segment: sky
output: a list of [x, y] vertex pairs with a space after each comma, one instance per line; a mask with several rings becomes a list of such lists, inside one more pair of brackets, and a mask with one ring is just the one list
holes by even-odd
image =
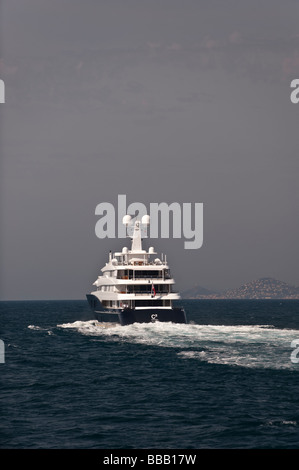
[[0, 78], [5, 81], [6, 102], [0, 105], [0, 209], [1, 237], [0, 299], [84, 299], [108, 258], [108, 250], [117, 251], [129, 243], [125, 239], [97, 239], [95, 207], [102, 202], [110, 202], [117, 208], [117, 195], [126, 194], [128, 204], [139, 201], [147, 206], [153, 202], [203, 203], [203, 246], [196, 250], [184, 249], [184, 239], [162, 239], [146, 240], [143, 247], [154, 246], [158, 253], [166, 253], [178, 290], [183, 291], [196, 285], [219, 291], [237, 287], [260, 277], [272, 277], [299, 286], [298, 255], [299, 225], [298, 210], [298, 134], [299, 106], [290, 101], [290, 82], [299, 76], [299, 5], [295, 0], [183, 0], [1, 0], [0, 5]]

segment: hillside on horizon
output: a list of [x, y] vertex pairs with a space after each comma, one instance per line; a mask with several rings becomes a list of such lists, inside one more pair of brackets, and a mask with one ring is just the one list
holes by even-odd
[[237, 288], [231, 289], [221, 292], [214, 292], [199, 286], [187, 290], [182, 293], [182, 298], [187, 299], [299, 299], [299, 287], [293, 286], [285, 282], [269, 277], [266, 277], [251, 281]]

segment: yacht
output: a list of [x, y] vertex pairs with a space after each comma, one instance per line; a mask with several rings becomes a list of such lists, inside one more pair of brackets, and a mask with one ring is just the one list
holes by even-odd
[[[88, 302], [98, 321], [119, 322], [122, 326], [137, 323], [166, 322], [187, 323], [186, 313], [182, 307], [173, 306], [173, 302], [181, 298], [179, 294], [172, 290], [175, 282], [171, 275], [166, 256], [157, 257], [153, 247], [149, 247], [148, 251], [142, 249], [141, 228], [149, 224], [149, 215], [144, 215], [141, 221], [136, 219], [132, 225], [133, 231], [131, 238], [131, 249], [124, 247], [121, 252], [109, 253], [109, 259], [105, 266], [101, 269], [102, 273], [92, 285], [96, 287], [91, 293], [86, 295]], [[127, 214], [122, 220], [128, 228], [132, 218]]]

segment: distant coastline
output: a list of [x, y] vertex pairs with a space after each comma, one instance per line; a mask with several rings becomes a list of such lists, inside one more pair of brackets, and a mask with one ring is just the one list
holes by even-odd
[[184, 299], [257, 299], [299, 299], [299, 287], [293, 286], [281, 281], [269, 277], [265, 277], [252, 281], [234, 289], [230, 289], [223, 292], [218, 292], [209, 290], [200, 286], [196, 286], [183, 292], [181, 297]]

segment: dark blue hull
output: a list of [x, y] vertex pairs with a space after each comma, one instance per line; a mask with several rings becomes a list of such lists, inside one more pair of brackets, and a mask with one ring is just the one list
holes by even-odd
[[100, 301], [93, 294], [89, 294], [86, 296], [93, 313], [94, 311], [95, 316], [98, 321], [106, 321], [110, 322], [117, 321], [123, 326], [135, 323], [170, 322], [179, 323], [187, 323], [186, 313], [183, 308], [177, 307], [166, 309], [153, 308], [133, 309], [112, 310], [110, 311], [104, 309]]
[[187, 323], [186, 315], [183, 308], [173, 308], [165, 309], [151, 308], [147, 309], [146, 308], [142, 309], [126, 309], [121, 311], [118, 316], [120, 321], [121, 325], [127, 325], [135, 323], [143, 323], [164, 322], [183, 323]]

